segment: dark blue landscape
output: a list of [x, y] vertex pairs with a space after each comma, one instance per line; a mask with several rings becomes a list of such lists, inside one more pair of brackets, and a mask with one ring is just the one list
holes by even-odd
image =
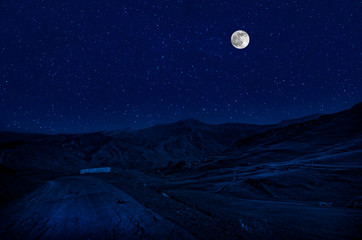
[[0, 240], [96, 239], [149, 240], [183, 239], [230, 240], [238, 239], [255, 240], [322, 240], [362, 240], [362, 2], [355, 0], [224, 0], [0, 0]]
[[[5, 132], [0, 134], [1, 172], [1, 211], [0, 234], [3, 239], [360, 239], [362, 214], [362, 124], [362, 102], [348, 110], [333, 114], [283, 121], [274, 125], [231, 124], [211, 125], [190, 119], [140, 130], [99, 132], [86, 134], [60, 134], [56, 135], [26, 134]], [[107, 173], [80, 174], [80, 169], [110, 167], [111, 171]]]

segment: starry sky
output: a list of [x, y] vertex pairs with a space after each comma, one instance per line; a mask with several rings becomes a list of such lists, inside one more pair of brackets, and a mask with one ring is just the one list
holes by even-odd
[[[211, 124], [230, 122], [265, 124], [316, 113], [330, 113], [349, 108], [362, 100], [361, 68], [362, 56], [362, 2], [357, 0], [297, 0], [293, 1], [277, 0], [167, 0], [26, 0], [22, 1], [2, 0], [0, 4], [0, 130], [49, 133], [73, 133], [130, 128], [135, 129], [192, 118]], [[250, 36], [250, 45], [242, 50], [235, 49], [230, 42], [231, 33], [240, 29], [245, 30]]]

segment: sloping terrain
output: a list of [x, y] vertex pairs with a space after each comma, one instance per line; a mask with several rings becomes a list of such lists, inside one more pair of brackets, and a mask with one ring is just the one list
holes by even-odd
[[[348, 110], [330, 115], [314, 115], [299, 119], [283, 121], [279, 124], [264, 126], [241, 124], [210, 125], [191, 119], [140, 130], [68, 135], [51, 135], [0, 133], [0, 215], [5, 217], [0, 220], [0, 235], [6, 239], [19, 239], [25, 236], [29, 239], [69, 238], [74, 239], [86, 238], [121, 239], [259, 239], [360, 239], [362, 226], [362, 103]], [[107, 166], [112, 168], [112, 173], [89, 176], [78, 175], [80, 168]]]
[[[127, 169], [136, 169], [152, 171], [170, 165], [176, 164], [181, 160], [189, 165], [201, 161], [230, 147], [239, 139], [256, 133], [260, 133], [278, 126], [285, 125], [285, 121], [274, 125], [260, 125], [231, 123], [216, 125], [206, 124], [193, 119], [188, 119], [174, 123], [162, 125], [157, 125], [151, 128], [131, 131], [127, 130], [123, 131], [103, 132], [84, 134], [63, 134], [53, 135], [27, 134], [4, 132], [0, 134], [0, 163], [14, 169], [35, 168], [72, 173], [82, 167], [95, 167], [110, 164]], [[287, 120], [298, 123], [306, 118]]]
[[83, 177], [74, 177], [60, 178], [47, 182], [41, 187], [23, 199], [15, 202], [6, 209], [2, 214], [2, 218], [6, 219], [6, 223], [2, 223], [0, 227], [1, 239], [48, 239], [194, 239], [186, 230], [179, 227], [168, 221], [137, 203], [134, 199], [117, 188], [102, 181], [100, 179], [81, 176]]
[[176, 164], [181, 161], [189, 166], [202, 160], [211, 155], [216, 154], [232, 146], [238, 138], [262, 131], [271, 127], [245, 124], [232, 124], [210, 125], [191, 119], [186, 120], [164, 125], [158, 125], [154, 127], [125, 133], [107, 133], [108, 136], [112, 136], [113, 140], [102, 146], [97, 152], [92, 155], [92, 162], [97, 163], [100, 161], [106, 164], [112, 163], [124, 168], [148, 170], [152, 170]]

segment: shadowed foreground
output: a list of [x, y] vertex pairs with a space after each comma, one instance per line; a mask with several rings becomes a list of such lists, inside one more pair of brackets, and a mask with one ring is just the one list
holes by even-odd
[[41, 187], [23, 199], [15, 203], [2, 214], [2, 218], [6, 219], [7, 224], [3, 224], [0, 229], [2, 239], [105, 239], [193, 239], [186, 231], [181, 229], [138, 203], [131, 197], [120, 190], [96, 178], [82, 176], [80, 177], [72, 177], [60, 178], [46, 183]]
[[[264, 126], [241, 124], [208, 125], [192, 119], [135, 131], [120, 131], [73, 135], [56, 135], [52, 136], [32, 134], [0, 133], [0, 239], [229, 239], [304, 239], [362, 239], [362, 103], [348, 110], [330, 115], [317, 115]], [[111, 173], [83, 175], [78, 174], [81, 168], [111, 167]]]

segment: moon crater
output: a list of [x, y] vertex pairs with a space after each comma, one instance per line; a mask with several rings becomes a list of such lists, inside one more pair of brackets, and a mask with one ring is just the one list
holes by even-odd
[[238, 49], [243, 49], [247, 47], [250, 41], [249, 35], [244, 31], [242, 30], [238, 30], [234, 32], [231, 37], [231, 42], [234, 47]]

